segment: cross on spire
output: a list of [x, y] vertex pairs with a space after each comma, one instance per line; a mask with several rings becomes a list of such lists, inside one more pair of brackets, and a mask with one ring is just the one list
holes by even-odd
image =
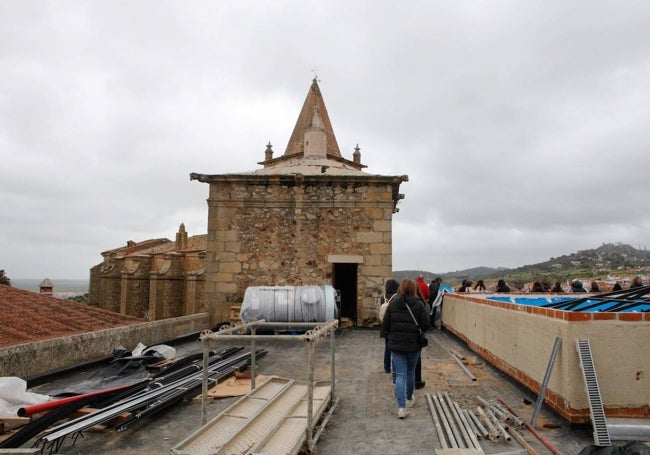
[[321, 82], [317, 75], [317, 70], [316, 68], [312, 68], [311, 71], [312, 72], [314, 76], [313, 81], [317, 82], [317, 83]]

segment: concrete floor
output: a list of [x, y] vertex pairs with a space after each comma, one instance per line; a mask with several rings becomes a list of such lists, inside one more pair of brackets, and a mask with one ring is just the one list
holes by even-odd
[[[431, 454], [440, 446], [425, 398], [425, 393], [447, 392], [463, 409], [478, 406], [477, 395], [487, 400], [503, 399], [525, 420], [530, 421], [534, 406], [524, 404], [524, 397], [534, 403], [536, 398], [466, 349], [463, 343], [445, 331], [436, 330], [429, 332], [430, 345], [423, 351], [423, 378], [427, 385], [416, 393], [416, 405], [406, 419], [398, 420], [391, 376], [383, 372], [382, 361], [384, 343], [376, 329], [342, 329], [336, 332], [336, 392], [341, 401], [317, 446], [317, 452], [323, 454], [389, 455], [408, 454]], [[100, 453], [121, 454], [167, 454], [176, 445], [200, 427], [200, 403], [183, 403], [144, 419], [122, 432], [89, 431], [73, 445], [67, 439], [57, 453], [64, 455]], [[300, 380], [307, 379], [307, 351], [304, 343], [258, 342], [258, 348], [268, 349], [269, 354], [258, 362], [259, 374], [280, 376]], [[594, 442], [591, 427], [573, 428], [544, 406], [537, 422], [537, 431], [563, 454], [572, 455]], [[320, 342], [317, 348], [318, 365], [316, 379], [329, 379], [329, 342]], [[516, 441], [492, 442], [481, 438], [481, 448], [489, 455], [522, 449]], [[208, 404], [208, 418], [215, 416], [237, 399], [227, 398]], [[470, 371], [477, 378], [473, 382], [451, 357], [450, 350], [464, 354]], [[524, 438], [542, 454], [550, 453], [531, 433], [523, 429]], [[200, 343], [194, 342], [183, 347], [183, 352], [200, 351]], [[555, 424], [558, 428], [543, 428], [543, 424]]]

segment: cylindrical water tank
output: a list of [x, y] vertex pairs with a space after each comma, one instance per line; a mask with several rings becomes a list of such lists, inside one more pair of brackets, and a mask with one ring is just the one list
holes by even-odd
[[338, 318], [338, 308], [336, 304], [337, 291], [330, 285], [320, 286], [253, 286], [246, 289], [240, 312], [240, 319], [246, 323], [262, 319], [268, 322], [323, 322]]

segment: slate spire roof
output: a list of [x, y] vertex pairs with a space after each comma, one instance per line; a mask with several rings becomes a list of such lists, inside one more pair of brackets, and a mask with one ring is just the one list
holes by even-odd
[[[358, 145], [353, 156], [353, 160], [346, 159], [341, 154], [323, 98], [317, 79], [313, 79], [290, 138], [286, 150], [282, 156], [273, 159], [273, 151], [270, 142], [266, 147], [264, 161], [258, 162], [265, 167], [252, 173], [258, 175], [281, 174], [299, 174], [308, 175], [323, 174], [354, 175], [363, 176], [368, 175], [361, 170], [368, 166], [361, 164], [361, 157]], [[202, 179], [201, 174], [190, 174], [191, 179]]]
[[284, 156], [296, 155], [303, 153], [303, 140], [305, 131], [317, 125], [311, 124], [316, 112], [320, 121], [318, 126], [322, 127], [326, 133], [327, 143], [326, 155], [341, 157], [341, 153], [336, 139], [322, 95], [316, 78], [314, 78], [303, 105], [289, 140]]

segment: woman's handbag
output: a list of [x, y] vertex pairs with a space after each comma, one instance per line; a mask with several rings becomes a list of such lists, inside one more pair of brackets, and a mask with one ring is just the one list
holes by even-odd
[[426, 347], [429, 343], [424, 332], [421, 329], [408, 304], [405, 299], [404, 301], [405, 305], [418, 329], [419, 338], [419, 342], [420, 348]]

